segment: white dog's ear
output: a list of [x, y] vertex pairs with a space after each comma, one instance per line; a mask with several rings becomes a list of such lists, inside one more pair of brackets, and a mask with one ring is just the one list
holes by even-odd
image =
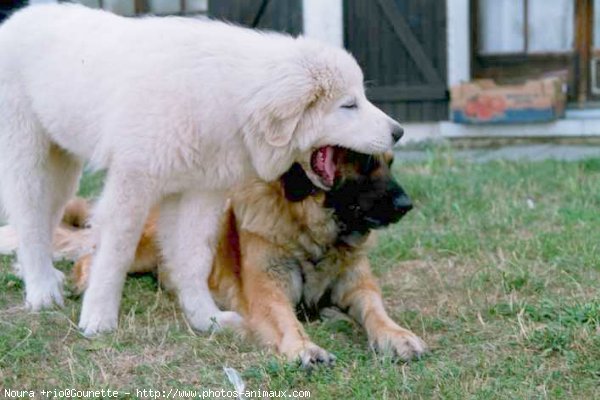
[[303, 111], [299, 110], [298, 114], [284, 118], [272, 118], [265, 128], [265, 139], [268, 144], [274, 147], [284, 147], [289, 145], [294, 134], [302, 117]]
[[253, 128], [258, 134], [262, 134], [264, 139], [271, 147], [284, 147], [289, 145], [306, 111], [322, 96], [325, 90], [322, 84], [311, 76], [309, 71], [298, 66], [286, 67], [281, 65], [271, 70], [269, 86], [257, 88], [254, 94], [252, 100], [254, 110], [252, 114], [250, 123], [254, 125]]
[[273, 95], [269, 105], [265, 109], [263, 130], [265, 142], [274, 147], [284, 147], [289, 145], [300, 123], [308, 108], [316, 101], [318, 92], [315, 87], [309, 85], [299, 88], [290, 87], [296, 90], [285, 90], [279, 93]]

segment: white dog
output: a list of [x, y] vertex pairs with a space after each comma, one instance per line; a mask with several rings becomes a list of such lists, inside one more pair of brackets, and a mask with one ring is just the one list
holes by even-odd
[[108, 170], [106, 185], [94, 215], [99, 243], [81, 313], [80, 326], [87, 335], [116, 328], [122, 285], [150, 207], [160, 202], [162, 247], [184, 310], [193, 328], [207, 330], [215, 320], [220, 326], [239, 324], [239, 315], [220, 311], [211, 297], [206, 282], [213, 256], [213, 242], [227, 189], [253, 176], [272, 181], [288, 169], [294, 161], [311, 161], [315, 183], [324, 186], [330, 185], [335, 144], [368, 153], [387, 151], [402, 134], [400, 126], [365, 99], [362, 74], [355, 60], [345, 51], [302, 38], [258, 32], [218, 22], [168, 18], [129, 19], [75, 5], [47, 5], [24, 8], [0, 26], [0, 166], [1, 198], [20, 239], [18, 254], [26, 286], [26, 304], [34, 310], [62, 303], [62, 274], [51, 265], [51, 238], [67, 200], [74, 195], [85, 159], [95, 167]]

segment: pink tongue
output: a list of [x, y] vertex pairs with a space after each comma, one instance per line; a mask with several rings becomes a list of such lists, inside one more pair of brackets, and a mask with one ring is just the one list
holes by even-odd
[[333, 159], [334, 152], [333, 147], [329, 146], [325, 146], [320, 150], [319, 165], [319, 169], [325, 173], [323, 177], [327, 182], [329, 184], [333, 184], [334, 179], [335, 175], [335, 165]]

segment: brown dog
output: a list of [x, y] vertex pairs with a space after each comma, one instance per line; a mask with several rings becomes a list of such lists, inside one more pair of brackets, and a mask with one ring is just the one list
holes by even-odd
[[[325, 192], [315, 187], [307, 177], [302, 166], [296, 163], [278, 182], [268, 183], [256, 181], [239, 188], [233, 193], [222, 221], [216, 256], [209, 282], [212, 294], [222, 308], [239, 312], [245, 319], [249, 329], [263, 343], [274, 348], [289, 359], [300, 359], [304, 366], [320, 363], [332, 363], [336, 358], [311, 341], [296, 316], [296, 307], [300, 305], [313, 310], [330, 305], [345, 311], [365, 328], [370, 343], [375, 349], [392, 354], [404, 360], [420, 356], [425, 350], [425, 344], [413, 333], [397, 325], [385, 312], [379, 288], [371, 272], [367, 254], [367, 242], [372, 230], [397, 222], [413, 205], [390, 173], [391, 155], [374, 157], [336, 148], [332, 164], [335, 181], [332, 191]], [[159, 278], [168, 288], [169, 278], [161, 267], [160, 247], [156, 235], [157, 213], [155, 209], [147, 222], [131, 272], [159, 271]], [[77, 248], [86, 248], [78, 238], [82, 230], [60, 229], [55, 244], [73, 254]], [[83, 291], [92, 257], [89, 253], [77, 261], [74, 272], [76, 286]], [[81, 201], [77, 200], [69, 204], [65, 217], [80, 222], [87, 212]]]

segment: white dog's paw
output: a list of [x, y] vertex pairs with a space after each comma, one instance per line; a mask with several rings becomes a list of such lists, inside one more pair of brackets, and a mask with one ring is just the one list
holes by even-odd
[[228, 328], [236, 330], [242, 328], [244, 324], [244, 320], [242, 316], [235, 312], [229, 311], [221, 312], [214, 317], [218, 326], [222, 328]]
[[192, 315], [188, 315], [188, 320], [191, 326], [196, 330], [204, 332], [209, 331], [219, 331], [226, 328], [237, 330], [243, 329], [244, 323], [244, 319], [238, 313], [230, 311], [218, 311], [211, 314], [205, 313], [201, 313], [197, 312]]
[[399, 327], [386, 327], [378, 330], [374, 338], [370, 338], [371, 347], [384, 354], [388, 354], [406, 361], [416, 358], [420, 358], [427, 350], [425, 342], [416, 335], [410, 331]]
[[330, 366], [334, 365], [336, 360], [335, 356], [317, 345], [311, 342], [308, 343], [308, 344], [299, 350], [297, 354], [294, 358], [299, 360], [303, 368], [309, 369], [319, 365]]
[[26, 280], [26, 307], [31, 311], [38, 311], [50, 308], [56, 305], [60, 307], [64, 306], [62, 291], [63, 287], [64, 274], [52, 266], [49, 274], [39, 279], [30, 279]]
[[85, 336], [90, 337], [103, 333], [111, 332], [116, 330], [117, 326], [118, 318], [115, 316], [109, 316], [100, 314], [84, 315], [82, 311], [82, 314], [80, 318], [79, 327], [82, 332]]
[[116, 330], [118, 323], [118, 306], [109, 306], [105, 303], [95, 300], [89, 299], [86, 294], [84, 298], [79, 324], [80, 329], [84, 335], [90, 337], [102, 333], [110, 332]]

